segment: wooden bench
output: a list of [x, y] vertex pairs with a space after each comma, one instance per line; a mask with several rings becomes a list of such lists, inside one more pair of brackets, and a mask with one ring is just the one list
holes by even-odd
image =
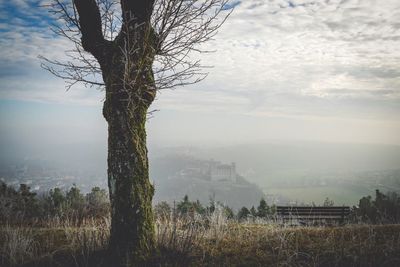
[[284, 223], [307, 225], [339, 224], [343, 224], [347, 219], [350, 213], [350, 207], [346, 206], [321, 207], [307, 206], [277, 206], [277, 214], [278, 220], [280, 220]]

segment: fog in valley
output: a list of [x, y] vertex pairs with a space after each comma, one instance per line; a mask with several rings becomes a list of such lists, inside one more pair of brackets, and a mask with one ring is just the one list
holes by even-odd
[[[298, 140], [286, 137], [262, 140], [263, 132], [253, 128], [240, 129], [232, 126], [222, 130], [216, 124], [213, 129], [209, 122], [200, 120], [191, 122], [193, 133], [183, 136], [190, 126], [169, 120], [170, 125], [162, 129], [157, 123], [165, 114], [161, 111], [155, 113], [149, 121], [149, 137], [150, 176], [156, 188], [154, 202], [167, 201], [171, 203], [181, 200], [186, 193], [191, 199], [207, 203], [212, 199], [225, 203], [237, 209], [244, 205], [249, 206], [256, 205], [261, 197], [265, 197], [270, 204], [322, 204], [327, 197], [339, 205], [356, 205], [362, 196], [374, 194], [375, 189], [386, 191], [400, 191], [400, 146], [387, 144], [368, 144], [360, 142], [344, 142], [329, 140], [314, 140]], [[0, 163], [0, 178], [8, 183], [17, 186], [21, 183], [27, 183], [33, 190], [42, 192], [56, 186], [66, 189], [75, 184], [87, 192], [94, 186], [107, 188], [106, 169], [106, 127], [100, 115], [93, 115], [91, 110], [81, 114], [67, 113], [63, 115], [75, 123], [60, 123], [49, 114], [51, 124], [45, 121], [41, 127], [13, 123], [9, 128], [2, 128]], [[37, 120], [46, 115], [37, 112], [25, 115]], [[291, 130], [297, 135], [308, 129]], [[16, 127], [24, 127], [30, 130], [16, 131]], [[252, 140], [246, 140], [245, 135], [253, 136]], [[85, 125], [84, 121], [91, 119], [91, 124]], [[8, 123], [3, 114], [3, 122]], [[14, 108], [10, 107], [8, 112], [12, 112]], [[213, 133], [215, 138], [211, 140]]]

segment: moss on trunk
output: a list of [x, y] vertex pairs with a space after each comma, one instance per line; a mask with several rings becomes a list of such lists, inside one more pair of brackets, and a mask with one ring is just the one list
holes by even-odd
[[152, 207], [152, 198], [155, 190], [149, 180], [149, 168], [146, 141], [146, 131], [145, 127], [148, 105], [143, 103], [142, 99], [132, 100], [127, 104], [121, 97], [108, 97], [104, 104], [104, 114], [108, 122], [108, 180], [111, 203], [112, 220], [111, 227], [110, 248], [115, 266], [140, 266], [149, 259], [155, 249], [155, 234]]

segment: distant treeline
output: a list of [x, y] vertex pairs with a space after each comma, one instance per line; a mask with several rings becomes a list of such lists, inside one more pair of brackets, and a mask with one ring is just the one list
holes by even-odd
[[190, 201], [188, 196], [186, 194], [183, 199], [172, 206], [165, 201], [161, 202], [156, 205], [154, 210], [157, 218], [165, 218], [171, 216], [188, 216], [192, 217], [197, 215], [204, 216], [213, 214], [216, 210], [221, 213], [228, 219], [246, 220], [250, 218], [257, 218], [268, 219], [275, 215], [276, 211], [275, 206], [269, 206], [265, 200], [266, 199], [261, 199], [257, 208], [253, 206], [250, 210], [245, 207], [241, 208], [236, 214], [233, 209], [226, 205], [218, 201], [217, 202], [211, 199], [208, 205], [204, 206], [198, 200], [194, 201]]
[[[0, 223], [18, 223], [31, 224], [38, 223], [56, 218], [59, 220], [67, 220], [78, 226], [83, 223], [85, 219], [96, 219], [109, 217], [110, 207], [107, 191], [98, 187], [94, 187], [90, 192], [85, 195], [81, 193], [80, 189], [75, 185], [68, 190], [64, 191], [59, 188], [55, 188], [44, 194], [39, 195], [30, 191], [30, 187], [22, 183], [18, 190], [0, 181]], [[251, 208], [243, 207], [236, 213], [233, 209], [221, 203], [210, 199], [209, 205], [203, 205], [199, 200], [191, 201], [187, 195], [182, 200], [177, 202], [172, 205], [166, 202], [161, 202], [155, 205], [154, 210], [155, 214], [158, 219], [169, 219], [173, 216], [185, 217], [206, 216], [210, 215], [217, 211], [226, 218], [241, 221], [261, 219], [264, 220], [272, 220], [276, 218], [276, 207], [273, 205], [268, 205], [265, 199], [261, 199], [257, 207], [253, 206]], [[376, 189], [374, 198], [368, 196], [364, 197], [359, 200], [359, 205], [351, 207], [351, 212], [349, 220], [350, 223], [369, 223], [373, 224], [388, 223], [400, 223], [400, 195], [394, 192], [390, 192], [385, 194]], [[334, 206], [334, 202], [327, 197], [322, 206]]]
[[97, 218], [109, 216], [109, 198], [106, 190], [96, 187], [92, 188], [91, 192], [83, 195], [80, 190], [76, 185], [72, 186], [69, 190], [64, 191], [59, 188], [55, 188], [44, 194], [37, 194], [30, 191], [30, 187], [22, 183], [18, 190], [6, 185], [3, 181], [0, 184], [0, 221], [10, 223], [39, 223], [50, 219], [67, 220], [72, 223], [79, 225], [87, 218]]

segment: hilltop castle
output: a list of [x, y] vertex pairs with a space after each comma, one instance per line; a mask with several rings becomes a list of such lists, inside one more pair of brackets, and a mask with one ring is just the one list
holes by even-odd
[[229, 181], [236, 184], [237, 180], [236, 165], [233, 161], [231, 164], [221, 164], [220, 162], [216, 161], [210, 161], [210, 171], [209, 169], [210, 177], [211, 181]]
[[182, 178], [195, 178], [209, 181], [237, 183], [238, 175], [236, 171], [236, 163], [226, 164], [222, 164], [221, 162], [213, 160], [203, 161], [199, 160], [195, 164], [188, 166], [177, 173], [178, 176]]

